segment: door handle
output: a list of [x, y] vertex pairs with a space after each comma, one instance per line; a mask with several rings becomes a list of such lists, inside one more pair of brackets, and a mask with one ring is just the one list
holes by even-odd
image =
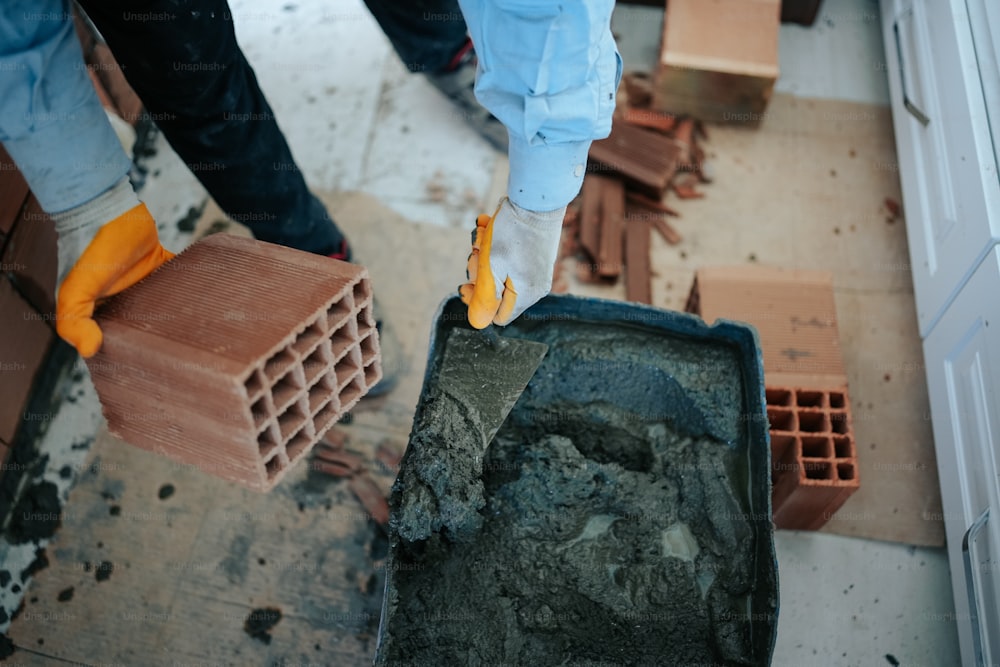
[[[908, 112], [923, 125], [927, 126], [930, 121], [929, 117], [915, 104], [908, 93], [906, 71], [904, 68], [904, 60], [899, 27], [899, 17], [893, 22], [893, 31], [898, 62], [899, 66], [900, 80], [903, 97], [903, 103]], [[909, 15], [912, 21], [912, 9], [909, 9], [902, 17]]]
[[989, 507], [987, 507], [965, 532], [962, 542], [962, 550], [967, 592], [970, 608], [970, 619], [972, 628], [975, 663], [977, 667], [984, 665], [984, 653], [981, 632], [978, 615], [978, 604], [971, 551], [971, 545], [986, 524], [989, 517]]

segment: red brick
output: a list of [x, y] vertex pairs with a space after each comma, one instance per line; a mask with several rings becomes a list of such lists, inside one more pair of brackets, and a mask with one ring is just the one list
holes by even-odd
[[22, 293], [40, 312], [48, 314], [54, 313], [58, 258], [57, 239], [53, 221], [43, 211], [35, 198], [30, 196], [20, 212], [18, 221], [4, 247], [2, 258], [4, 272], [13, 274], [18, 282], [18, 287]]
[[258, 241], [218, 233], [199, 241], [146, 279], [100, 306], [96, 318], [105, 334], [102, 349], [88, 362], [110, 431], [133, 445], [197, 466], [211, 474], [263, 491], [271, 488], [381, 377], [377, 334], [371, 308], [371, 285], [364, 267]]
[[774, 522], [777, 528], [815, 530], [825, 524], [859, 486], [858, 464], [850, 413], [850, 403], [846, 390], [769, 386], [765, 389], [770, 427], [773, 469], [773, 491], [772, 498]]
[[43, 317], [34, 311], [29, 304], [22, 299], [7, 280], [0, 280], [0, 320], [3, 324], [0, 328], [0, 443], [10, 446], [22, 421], [24, 409], [30, 396], [35, 377], [54, 339], [54, 333]]
[[20, 216], [21, 210], [29, 194], [29, 188], [24, 178], [4, 148], [0, 144], [0, 249], [2, 249], [6, 238], [11, 232]]

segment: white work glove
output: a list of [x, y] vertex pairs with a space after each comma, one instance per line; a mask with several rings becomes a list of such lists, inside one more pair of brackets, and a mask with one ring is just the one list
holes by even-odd
[[535, 212], [522, 209], [505, 197], [492, 217], [484, 214], [479, 216], [467, 267], [468, 282], [458, 288], [463, 301], [469, 307], [468, 314], [469, 322], [474, 328], [481, 329], [491, 324], [507, 325], [551, 291], [553, 268], [558, 255], [562, 225], [566, 207], [547, 212]]

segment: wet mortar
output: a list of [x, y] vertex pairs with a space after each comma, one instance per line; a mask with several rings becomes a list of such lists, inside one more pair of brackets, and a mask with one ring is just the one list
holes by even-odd
[[[636, 329], [577, 324], [536, 328], [529, 337], [550, 344], [549, 355], [483, 458], [476, 421], [462, 403], [427, 383], [393, 497], [394, 554], [379, 664], [578, 664], [590, 661], [620, 665], [755, 664], [749, 623], [756, 556], [748, 496], [747, 461], [739, 361], [733, 348], [651, 335]], [[427, 492], [432, 479], [439, 493]], [[448, 500], [452, 488], [462, 492]]]

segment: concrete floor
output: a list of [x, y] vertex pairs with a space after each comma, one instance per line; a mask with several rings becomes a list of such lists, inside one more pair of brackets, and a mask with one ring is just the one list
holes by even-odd
[[[504, 177], [505, 159], [449, 114], [449, 105], [422, 77], [409, 75], [359, 0], [331, 3], [318, 0], [237, 0], [232, 3], [238, 35], [310, 184], [320, 191], [358, 190], [371, 194], [407, 218], [427, 224], [452, 227], [465, 226], [483, 209]], [[947, 559], [943, 549], [922, 548], [819, 534], [780, 531], [776, 536], [781, 588], [781, 611], [774, 665], [958, 665], [959, 661]], [[777, 90], [795, 95], [887, 104], [885, 76], [876, 2], [866, 0], [825, 0], [816, 27], [783, 26], [781, 36], [782, 77]], [[160, 138], [158, 155], [150, 162], [150, 174], [142, 194], [159, 221], [165, 245], [176, 251], [190, 238], [177, 230], [177, 221], [205, 200], [204, 192]], [[45, 446], [51, 457], [47, 474], [65, 493], [72, 482], [57, 475], [66, 464], [78, 473], [85, 470], [86, 450], [77, 446], [92, 436], [99, 424], [99, 408], [88, 382], [75, 382], [67, 389], [78, 400], [65, 404], [50, 425]], [[0, 559], [14, 572], [32, 560], [34, 550], [0, 545]], [[11, 612], [24, 591], [13, 591], [15, 582], [0, 588], [0, 606]], [[622, 16], [647, 10], [622, 8], [616, 21], [620, 30]]]

